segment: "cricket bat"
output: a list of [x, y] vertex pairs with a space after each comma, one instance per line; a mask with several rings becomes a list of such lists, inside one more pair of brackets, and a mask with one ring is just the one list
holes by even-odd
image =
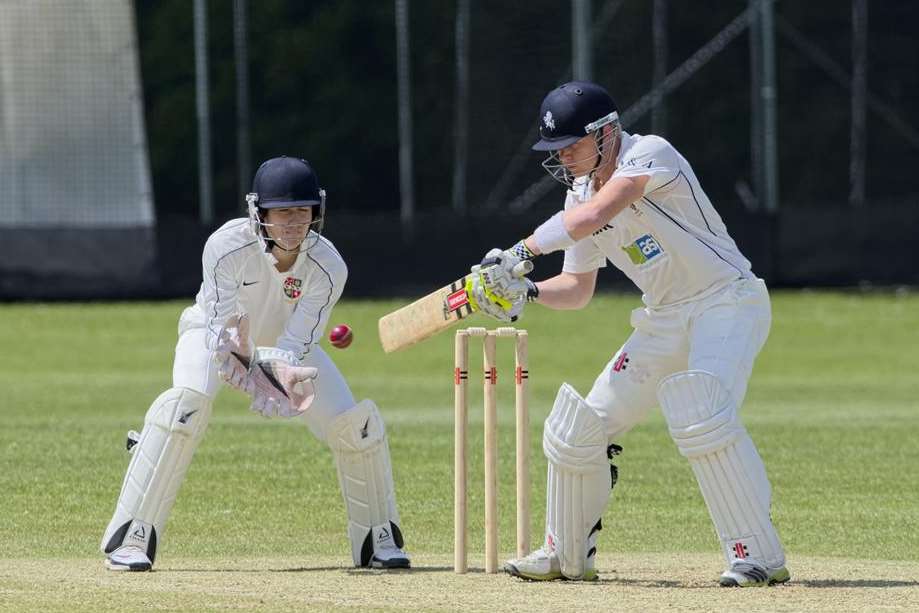
[[378, 326], [380, 339], [384, 352], [389, 353], [408, 347], [451, 327], [474, 312], [465, 287], [468, 276], [464, 276], [452, 283], [416, 301], [380, 318]]
[[[466, 289], [468, 274], [446, 286], [412, 303], [382, 317], [378, 324], [380, 340], [385, 353], [390, 353], [413, 345], [451, 327], [476, 311]], [[533, 265], [530, 260], [517, 263], [512, 273], [519, 278], [532, 271]]]

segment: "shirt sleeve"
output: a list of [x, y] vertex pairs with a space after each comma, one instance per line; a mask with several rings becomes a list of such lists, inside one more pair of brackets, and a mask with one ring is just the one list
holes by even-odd
[[644, 189], [644, 195], [664, 186], [676, 179], [680, 172], [679, 156], [674, 148], [664, 139], [654, 136], [644, 136], [626, 152], [613, 174], [613, 178], [620, 177], [629, 177], [646, 176], [650, 177]]
[[347, 268], [342, 260], [324, 261], [320, 258], [311, 258], [315, 267], [310, 275], [307, 288], [287, 322], [281, 335], [278, 340], [278, 348], [291, 352], [300, 357], [310, 353], [313, 348], [323, 337], [332, 309], [341, 297], [347, 278]]
[[606, 266], [606, 257], [589, 236], [579, 241], [564, 251], [564, 259], [562, 271], [568, 273], [584, 273], [593, 271]]
[[[590, 237], [586, 237], [565, 250], [562, 271], [568, 273], [581, 273], [590, 272], [606, 266], [606, 257]], [[569, 193], [565, 203], [565, 210], [569, 210], [577, 206], [579, 202], [574, 194]]]
[[206, 342], [208, 349], [215, 349], [220, 332], [227, 319], [237, 312], [239, 284], [236, 269], [240, 258], [234, 257], [235, 251], [226, 251], [218, 236], [212, 235], [205, 245], [202, 260], [202, 279], [203, 309], [206, 319], [207, 337]]

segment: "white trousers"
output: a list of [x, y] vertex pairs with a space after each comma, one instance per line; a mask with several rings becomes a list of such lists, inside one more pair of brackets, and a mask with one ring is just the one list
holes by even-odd
[[[214, 399], [223, 383], [218, 374], [213, 352], [206, 347], [206, 330], [197, 308], [193, 305], [184, 311], [179, 323], [179, 337], [175, 352], [173, 371], [173, 386], [189, 388]], [[355, 404], [353, 395], [339, 370], [323, 349], [315, 344], [303, 359], [303, 365], [318, 368], [318, 374], [314, 382], [316, 393], [314, 401], [303, 417], [313, 434], [322, 441], [326, 440], [327, 426], [340, 414], [352, 408]]]
[[634, 332], [601, 372], [585, 400], [605, 418], [609, 439], [614, 440], [645, 419], [651, 409], [658, 405], [657, 388], [661, 379], [676, 372], [695, 369], [707, 371], [715, 375], [732, 396], [736, 406], [741, 407], [755, 358], [767, 339], [771, 321], [771, 308], [765, 283], [759, 279], [740, 279], [703, 300], [667, 309], [638, 308], [632, 312], [631, 321]]

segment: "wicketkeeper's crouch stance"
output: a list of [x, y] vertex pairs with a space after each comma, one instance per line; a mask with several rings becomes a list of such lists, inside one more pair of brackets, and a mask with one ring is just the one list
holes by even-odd
[[331, 311], [341, 295], [347, 276], [346, 265], [332, 244], [320, 234], [325, 211], [325, 195], [307, 161], [284, 157], [268, 160], [257, 170], [248, 199], [249, 218], [231, 220], [208, 239], [203, 253], [203, 282], [195, 303], [181, 315], [173, 374], [173, 387], [159, 396], [149, 409], [131, 459], [114, 514], [100, 544], [110, 570], [150, 570], [173, 503], [197, 445], [203, 437], [222, 378], [252, 396], [252, 409], [266, 416], [302, 416], [315, 436], [327, 442], [335, 459], [346, 508], [354, 565], [384, 568], [408, 568], [410, 559], [403, 551], [387, 441], [382, 418], [372, 400], [355, 401], [341, 373], [319, 345]]
[[[616, 478], [607, 459], [620, 449], [611, 444], [660, 404], [676, 446], [691, 464], [721, 543], [727, 567], [719, 582], [727, 586], [767, 585], [789, 580], [783, 549], [770, 517], [770, 487], [763, 463], [738, 416], [755, 358], [768, 335], [772, 313], [765, 283], [752, 274], [749, 261], [741, 254], [687, 162], [667, 141], [656, 136], [631, 135], [621, 130], [615, 103], [604, 89], [591, 82], [570, 82], [550, 92], [542, 103], [539, 119], [541, 139], [533, 148], [551, 153], [543, 166], [569, 189], [564, 209], [510, 249], [490, 251], [480, 266], [475, 266], [472, 292], [481, 310], [503, 321], [519, 313], [528, 299], [556, 309], [581, 309], [593, 295], [598, 269], [610, 261], [642, 289], [645, 306], [632, 312], [633, 333], [604, 369], [585, 399], [566, 383], [562, 385], [545, 426], [543, 447], [548, 460], [547, 516], [544, 548], [523, 559], [509, 561], [505, 568], [512, 575], [537, 580], [595, 578], [594, 560], [600, 521]], [[538, 283], [515, 277], [511, 272], [520, 261], [561, 249], [566, 250], [561, 274]]]

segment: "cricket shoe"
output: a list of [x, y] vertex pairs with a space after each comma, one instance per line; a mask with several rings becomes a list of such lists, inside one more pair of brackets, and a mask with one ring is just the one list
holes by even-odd
[[752, 562], [738, 561], [732, 564], [730, 568], [721, 575], [719, 582], [722, 587], [763, 587], [787, 582], [790, 578], [790, 574], [786, 567], [782, 566], [774, 569], [768, 569], [761, 565]]
[[[508, 560], [504, 566], [504, 571], [512, 576], [531, 581], [570, 580], [561, 573], [559, 560], [555, 552], [548, 553], [541, 548], [523, 558]], [[587, 560], [584, 575], [578, 580], [585, 581], [594, 581], [598, 579], [598, 574], [594, 567], [594, 556], [590, 556]]]
[[135, 546], [122, 546], [109, 554], [105, 561], [105, 565], [109, 570], [120, 571], [132, 571], [137, 572], [150, 571], [152, 567], [152, 563], [143, 550]]
[[411, 565], [409, 556], [399, 548], [385, 548], [374, 553], [370, 561], [370, 567], [380, 569], [409, 569]]

